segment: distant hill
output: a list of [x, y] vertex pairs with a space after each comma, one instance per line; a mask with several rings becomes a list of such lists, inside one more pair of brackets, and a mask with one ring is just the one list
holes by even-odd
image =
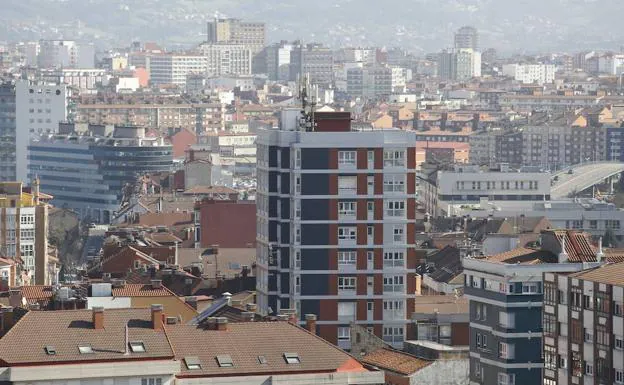
[[293, 0], [60, 0], [2, 0], [0, 7], [0, 40], [51, 38], [95, 39], [102, 46], [127, 45], [131, 40], [156, 41], [169, 46], [198, 43], [202, 40], [205, 30], [205, 22], [218, 12], [226, 16], [268, 22], [270, 40], [301, 38], [305, 41], [321, 41], [333, 46], [354, 45], [401, 46], [417, 52], [436, 51], [452, 44], [453, 31], [463, 25], [473, 25], [481, 31], [482, 47], [493, 47], [503, 51], [581, 50], [587, 48], [618, 49], [624, 42], [624, 30], [619, 26], [624, 7], [623, 0], [383, 0], [317, 0], [313, 1]]

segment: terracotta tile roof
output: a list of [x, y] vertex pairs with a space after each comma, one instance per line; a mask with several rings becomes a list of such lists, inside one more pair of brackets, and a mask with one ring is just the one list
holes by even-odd
[[624, 286], [624, 263], [609, 263], [593, 269], [592, 269], [570, 274], [570, 277], [578, 278], [584, 280], [620, 286]]
[[32, 285], [30, 286], [25, 286], [19, 287], [23, 297], [29, 301], [34, 300], [40, 300], [51, 299], [54, 295], [52, 286], [46, 285]]
[[[155, 358], [173, 358], [173, 352], [163, 331], [152, 329], [150, 309], [105, 309], [104, 314], [104, 328], [99, 330], [93, 329], [92, 310], [32, 311], [26, 314], [0, 341], [0, 360], [10, 365], [32, 363], [62, 363], [99, 360], [125, 360]], [[142, 341], [146, 349], [146, 353], [131, 353], [125, 356], [125, 327], [127, 323], [128, 329], [129, 341]], [[91, 346], [95, 353], [91, 354], [80, 354], [78, 346]], [[46, 354], [45, 346], [52, 346], [57, 353], [53, 355]]]
[[607, 261], [610, 262], [615, 263], [624, 262], [624, 249], [604, 249], [603, 251], [605, 255]]
[[[272, 373], [291, 373], [317, 371], [336, 371], [342, 366], [355, 361], [351, 356], [317, 336], [287, 322], [245, 322], [227, 324], [228, 331], [209, 330], [191, 325], [166, 325], [166, 331], [176, 356], [181, 362], [181, 376], [215, 376]], [[200, 370], [188, 370], [183, 361], [184, 357], [197, 357], [201, 365]], [[216, 355], [230, 355], [234, 367], [220, 367], [216, 359]], [[283, 353], [297, 353], [300, 359], [300, 364], [287, 364]], [[266, 358], [266, 364], [260, 363], [259, 356]], [[367, 370], [360, 366], [360, 371]]]
[[568, 255], [568, 262], [591, 262], [596, 261], [596, 249], [591, 242], [591, 239], [589, 234], [582, 232], [566, 230], [553, 230], [551, 231], [555, 236], [560, 245], [564, 237], [566, 238], [565, 243], [565, 248]]
[[518, 263], [523, 264], [532, 264], [544, 262], [556, 262], [558, 257], [548, 251], [530, 248], [520, 247], [521, 248], [516, 248], [509, 251], [491, 256], [483, 257], [490, 262], [496, 262], [510, 264], [514, 264]]
[[394, 350], [383, 348], [372, 352], [361, 358], [361, 361], [367, 364], [375, 366], [379, 368], [408, 376], [433, 363], [432, 361], [423, 360], [409, 354]]
[[167, 297], [171, 296], [178, 297], [162, 285], [160, 288], [155, 288], [150, 284], [141, 284], [127, 283], [122, 287], [112, 287], [112, 296], [115, 297]]
[[148, 227], [163, 226], [169, 227], [187, 225], [192, 225], [192, 212], [163, 212], [155, 213], [149, 212], [151, 213], [145, 213], [140, 215], [138, 224], [144, 226]]
[[0, 257], [0, 265], [5, 265], [3, 266], [10, 265], [14, 265], [15, 263], [16, 262], [12, 259], [8, 258]]

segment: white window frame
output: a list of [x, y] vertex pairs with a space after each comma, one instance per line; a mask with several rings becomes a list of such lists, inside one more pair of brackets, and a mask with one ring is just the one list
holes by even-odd
[[539, 286], [537, 282], [523, 282], [522, 285], [522, 294], [539, 294]]
[[514, 345], [512, 344], [507, 343], [503, 342], [499, 342], [499, 358], [506, 359], [513, 359], [514, 357]]
[[339, 276], [338, 279], [338, 289], [341, 290], [354, 290], [356, 289], [357, 281], [356, 277], [350, 276]]
[[397, 192], [405, 192], [405, 179], [406, 179], [404, 174], [385, 174], [383, 182], [384, 189], [384, 193]]
[[623, 384], [624, 382], [624, 371], [615, 369], [614, 371], [615, 371], [614, 379], [615, 383], [619, 384]]
[[383, 263], [384, 267], [405, 267], [405, 251], [384, 251], [383, 258]]
[[614, 345], [616, 350], [624, 350], [624, 339], [621, 337], [623, 336], [615, 335], [614, 338]]
[[357, 238], [357, 227], [338, 227], [338, 240], [356, 240]]
[[497, 384], [500, 385], [515, 385], [515, 374], [505, 373], [498, 373]]
[[351, 340], [350, 335], [350, 327], [347, 327], [339, 326], [337, 331], [337, 335], [338, 341], [342, 341], [347, 342]]
[[515, 313], [512, 313], [500, 311], [499, 314], [499, 325], [506, 328], [514, 328], [515, 326]]
[[405, 167], [406, 150], [401, 150], [395, 149], [397, 150], [384, 150], [384, 167]]
[[338, 204], [338, 212], [339, 216], [344, 217], [342, 216], [347, 216], [351, 217], [356, 215], [356, 202], [354, 201], [339, 201]]
[[406, 204], [405, 200], [385, 200], [386, 216], [389, 217], [405, 217], [406, 212], [405, 208]]
[[338, 162], [339, 166], [355, 166], [357, 162], [357, 152], [355, 151], [338, 151]]
[[405, 241], [405, 226], [403, 225], [394, 225], [393, 228], [393, 242], [396, 243], [404, 243]]
[[357, 262], [357, 252], [355, 251], [338, 251], [338, 265], [349, 266], [355, 266]]

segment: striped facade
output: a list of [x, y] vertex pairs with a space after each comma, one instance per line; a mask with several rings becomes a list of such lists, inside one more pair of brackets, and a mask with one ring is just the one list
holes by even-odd
[[258, 170], [257, 213], [258, 277], [257, 282], [258, 304], [261, 311], [268, 314], [292, 308], [302, 322], [304, 314], [317, 314], [318, 334], [345, 349], [350, 349], [350, 324], [355, 323], [365, 327], [395, 346], [401, 346], [405, 337], [416, 291], [415, 212], [415, 138], [413, 133], [397, 130], [361, 132], [308, 132], [265, 130], [258, 135]]

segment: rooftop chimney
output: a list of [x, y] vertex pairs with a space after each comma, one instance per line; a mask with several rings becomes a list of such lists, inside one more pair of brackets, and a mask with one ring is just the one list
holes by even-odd
[[565, 263], [568, 261], [569, 257], [565, 249], [565, 242], [567, 234], [568, 233], [564, 233], [561, 243], [561, 251], [558, 256], [558, 262], [561, 263]]
[[99, 307], [93, 307], [92, 310], [92, 317], [93, 325], [94, 329], [99, 330], [105, 329], [104, 328], [104, 307], [97, 306]]
[[288, 314], [278, 314], [277, 316], [277, 320], [280, 321], [289, 321], [290, 317]]
[[6, 307], [2, 309], [2, 327], [0, 330], [5, 333], [13, 326], [14, 322], [14, 318], [13, 307]]
[[214, 317], [208, 317], [207, 322], [207, 329], [210, 330], [216, 330], [216, 318]]
[[160, 289], [162, 286], [162, 282], [161, 280], [157, 280], [153, 279], [155, 280], [151, 280], [151, 285], [153, 289]]
[[224, 317], [217, 317], [215, 318], [216, 324], [216, 330], [221, 331], [227, 331], [228, 327], [228, 319]]
[[306, 325], [306, 329], [310, 332], [314, 334], [316, 334], [316, 328], [317, 316], [314, 314], [306, 314], [305, 317]]
[[246, 310], [249, 312], [253, 312], [254, 314], [257, 310], [257, 305], [253, 303], [247, 303], [246, 306]]
[[599, 240], [599, 244], [598, 251], [596, 255], [596, 258], [597, 262], [602, 262], [605, 256], [605, 255], [603, 251], [602, 237], [600, 237]]
[[163, 322], [162, 318], [163, 314], [163, 306], [160, 304], [152, 304], [151, 307], [151, 313], [152, 325], [154, 330], [162, 330], [163, 326]]

